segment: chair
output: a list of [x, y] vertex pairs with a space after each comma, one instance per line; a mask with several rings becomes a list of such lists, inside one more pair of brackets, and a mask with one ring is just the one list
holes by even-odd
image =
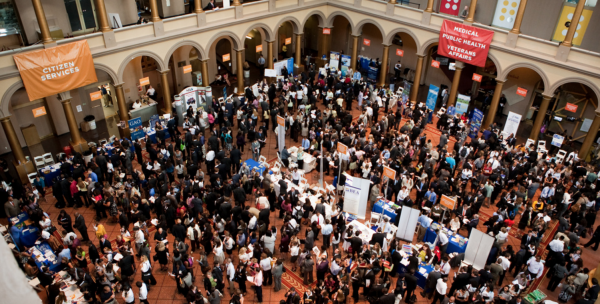
[[279, 162], [275, 162], [275, 163], [271, 169], [272, 170], [274, 174], [276, 174], [280, 172], [281, 164]]
[[567, 151], [563, 150], [559, 150], [556, 156], [556, 162], [562, 164], [564, 160], [567, 155]]
[[116, 137], [117, 136], [113, 135], [111, 137], [110, 135], [109, 142], [111, 143], [115, 141]]
[[372, 212], [371, 215], [369, 222], [372, 226], [377, 226], [379, 223], [382, 217], [381, 216], [382, 214]]
[[540, 149], [546, 150], [546, 141], [544, 140], [539, 140], [538, 143], [537, 147], [537, 151], [540, 152]]
[[53, 158], [51, 154], [52, 153], [46, 153], [42, 155], [42, 156], [46, 165], [51, 165], [55, 163]]
[[61, 162], [62, 159], [65, 155], [66, 157], [66, 154], [62, 152], [56, 154], [56, 159], [59, 161], [57, 162]]
[[36, 167], [38, 170], [46, 166], [45, 163], [44, 158], [41, 156], [36, 156], [38, 157], [34, 157], [34, 160]]
[[301, 188], [307, 187], [305, 186], [308, 186], [308, 182], [306, 178], [302, 177], [300, 180], [299, 185]]
[[101, 147], [108, 143], [107, 139], [100, 139], [99, 142], [99, 144]]
[[528, 146], [535, 145], [535, 140], [531, 139], [528, 138], [526, 144], [525, 143], [525, 148], [527, 149], [530, 147]]
[[441, 118], [441, 117], [445, 112], [446, 114], [446, 109], [443, 107], [438, 110], [440, 111], [438, 111], [436, 116], [439, 118]]
[[29, 180], [32, 185], [33, 183], [34, 182], [37, 175], [37, 173], [31, 173], [27, 175]]
[[326, 191], [332, 195], [335, 195], [335, 188], [334, 186], [329, 184], [326, 182], [324, 182]]

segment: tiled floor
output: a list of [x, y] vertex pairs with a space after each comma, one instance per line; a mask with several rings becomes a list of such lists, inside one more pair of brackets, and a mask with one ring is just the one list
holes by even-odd
[[[175, 280], [164, 271], [159, 270], [158, 264], [154, 262], [154, 275], [159, 283], [151, 289], [148, 297], [150, 303], [185, 303], [183, 296], [178, 294]], [[272, 287], [263, 287], [263, 302], [275, 304], [284, 298], [286, 288], [278, 292], [273, 291]], [[275, 146], [275, 135], [269, 130], [267, 145], [261, 152], [269, 162], [277, 157]], [[94, 223], [95, 211], [91, 208], [82, 208], [77, 210], [83, 215], [89, 228], [89, 235], [94, 243], [98, 242], [94, 234], [92, 223]], [[600, 261], [600, 256], [589, 249], [583, 249], [583, 256], [584, 265], [591, 269], [596, 267]], [[51, 215], [51, 218], [55, 224], [59, 211], [54, 205], [55, 199], [49, 195], [48, 200], [42, 207]], [[119, 225], [106, 220], [102, 220], [110, 239], [114, 239], [119, 233]], [[97, 133], [87, 140], [108, 137], [108, 127], [100, 125]], [[199, 267], [195, 267], [196, 285], [203, 289], [201, 273]], [[548, 293], [546, 289], [547, 279], [539, 287], [544, 292], [548, 294], [553, 301], [557, 298], [558, 292]], [[251, 303], [255, 302], [254, 292], [248, 287], [248, 293], [245, 298], [245, 303]], [[518, 248], [521, 241], [511, 236], [506, 244]], [[314, 171], [307, 175], [311, 184], [318, 181], [318, 173]], [[275, 214], [271, 214], [271, 224], [280, 227], [282, 223]], [[435, 146], [438, 142], [438, 137], [428, 131], [428, 138], [431, 138]], [[431, 301], [422, 298], [418, 293], [421, 289], [417, 289], [418, 304]], [[246, 145], [243, 159], [250, 158], [249, 145]], [[230, 298], [229, 292], [225, 290], [225, 296], [221, 303], [227, 303]], [[491, 215], [494, 210], [482, 207], [482, 212]], [[288, 138], [285, 143], [289, 146], [299, 145]], [[505, 284], [512, 280], [512, 275], [506, 275]], [[49, 144], [51, 149], [56, 149], [63, 145]], [[76, 210], [72, 208], [65, 208], [72, 216]], [[234, 264], [238, 264], [237, 253], [233, 253]], [[358, 109], [353, 109], [352, 113], [356, 118], [359, 114]], [[331, 183], [333, 178], [326, 175], [325, 181]], [[153, 233], [151, 233], [151, 248], [154, 248]], [[360, 303], [366, 303], [366, 299], [361, 296]], [[140, 280], [139, 270], [134, 280]], [[125, 303], [119, 294], [118, 302]], [[321, 242], [317, 240], [316, 244], [320, 246]], [[60, 143], [64, 138], [57, 138]], [[367, 211], [367, 219], [371, 212]], [[174, 239], [169, 235], [171, 243]], [[137, 288], [133, 288], [137, 296]], [[482, 221], [479, 228], [483, 229]], [[586, 243], [588, 238], [581, 241]], [[193, 257], [198, 258], [197, 252]], [[394, 278], [392, 286], [396, 284]], [[411, 195], [415, 196], [415, 190]], [[212, 263], [212, 255], [209, 258]], [[304, 235], [303, 230], [300, 235]], [[111, 124], [110, 120], [107, 125]]]

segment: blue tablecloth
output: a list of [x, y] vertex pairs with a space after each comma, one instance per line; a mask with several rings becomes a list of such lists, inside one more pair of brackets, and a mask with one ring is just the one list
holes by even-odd
[[390, 217], [390, 222], [393, 223], [395, 222], [396, 215], [395, 211], [390, 206], [394, 203], [383, 201], [385, 200], [378, 200], [374, 205], [372, 212], [378, 213], [382, 213], [387, 216]]
[[[157, 142], [157, 138], [156, 140], [157, 133], [153, 130], [147, 133], [147, 134], [150, 139], [151, 139], [152, 143], [156, 144]], [[170, 135], [166, 129], [165, 130], [165, 139], [171, 138], [170, 137]]]
[[[50, 271], [57, 272], [61, 270], [62, 266], [61, 261], [58, 260], [58, 256], [54, 255], [55, 256], [54, 261], [50, 261], [45, 256], [43, 262], [40, 262], [37, 258], [37, 256], [33, 255], [36, 264], [40, 270], [43, 265], [44, 265], [48, 266]], [[53, 253], [53, 252], [50, 246], [47, 242], [43, 242], [35, 246], [43, 255], [48, 250]]]
[[[465, 241], [463, 246], [460, 246], [460, 243], [454, 240], [456, 238], [461, 239], [465, 239], [465, 238], [459, 235], [454, 234], [450, 238], [449, 236], [449, 241], [448, 246], [446, 250], [446, 253], [462, 253], [466, 252], [467, 242]], [[433, 244], [436, 240], [437, 236], [437, 234], [430, 226], [427, 230], [425, 235], [424, 242], [428, 242]], [[443, 229], [447, 230], [446, 228]], [[433, 221], [432, 226], [434, 222]]]
[[53, 183], [54, 178], [59, 177], [61, 173], [60, 165], [62, 165], [62, 163], [57, 163], [59, 164], [59, 168], [55, 169], [55, 171], [51, 171], [48, 173], [44, 173], [45, 168], [39, 169], [38, 171], [41, 177], [43, 177], [45, 182], [46, 187], [50, 187], [54, 184]]
[[[426, 281], [426, 276], [420, 272], [420, 269], [425, 269], [427, 275], [432, 271], [433, 271], [434, 267], [433, 265], [429, 265], [422, 263], [419, 267], [415, 273], [416, 278], [417, 276], [418, 282], [418, 286], [422, 288], [423, 289], [425, 289]], [[397, 272], [401, 274], [404, 273], [408, 273], [408, 269], [407, 266], [406, 266], [401, 263], [400, 262], [400, 266]]]
[[253, 168], [254, 169], [262, 176], [263, 172], [267, 169], [265, 167], [261, 167], [259, 163], [252, 159], [249, 159], [245, 161], [244, 162], [250, 169], [251, 172]]
[[13, 235], [13, 239], [18, 239], [20, 244], [29, 247], [33, 246], [38, 238], [38, 234], [39, 230], [38, 228], [32, 225], [28, 225], [24, 222], [30, 219], [26, 212], [22, 212], [16, 217], [10, 219], [12, 221], [17, 218], [15, 225], [18, 227], [20, 232], [18, 236]]
[[[112, 154], [113, 149], [114, 149], [112, 144], [106, 144], [104, 149], [109, 157], [113, 155]], [[132, 145], [130, 145], [130, 149], [134, 154], [135, 152], [135, 147]], [[102, 148], [97, 148], [99, 152]]]

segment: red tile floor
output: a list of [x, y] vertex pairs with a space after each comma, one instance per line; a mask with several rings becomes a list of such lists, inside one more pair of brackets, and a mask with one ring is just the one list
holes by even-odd
[[[148, 299], [151, 304], [185, 303], [183, 295], [178, 294], [174, 278], [168, 275], [166, 271], [161, 271], [159, 265], [153, 262], [154, 268], [153, 272], [158, 284], [149, 291]], [[285, 299], [286, 287], [276, 293], [271, 286], [263, 288], [263, 303], [278, 304], [280, 300]], [[95, 213], [94, 209], [85, 207], [77, 210], [85, 217], [91, 240], [97, 245], [97, 241], [93, 228]], [[269, 131], [267, 145], [261, 152], [269, 162], [277, 158], [275, 146], [276, 137], [273, 132]], [[595, 268], [600, 261], [600, 256], [590, 249], [583, 249], [583, 264], [590, 269]], [[54, 207], [55, 200], [50, 194], [46, 196], [47, 202], [42, 205], [43, 209], [50, 213], [52, 219], [55, 224], [60, 209]], [[105, 219], [100, 222], [105, 226], [110, 240], [114, 240], [119, 233], [119, 225]], [[439, 134], [435, 129], [435, 124], [430, 124], [426, 130], [428, 137], [432, 139], [434, 146], [439, 142]], [[549, 299], [556, 300], [560, 289], [553, 293], [549, 293], [546, 289], [549, 280], [544, 278], [540, 285], [540, 289], [549, 296]], [[194, 271], [196, 278], [196, 285], [202, 289], [202, 282], [203, 278], [197, 263]], [[250, 287], [244, 301], [247, 304], [256, 302], [254, 291]], [[516, 249], [520, 244], [520, 240], [511, 234], [506, 245], [511, 245]], [[313, 171], [306, 176], [310, 183], [316, 183], [319, 177], [317, 172]], [[282, 226], [282, 221], [273, 213], [271, 219], [272, 224], [278, 227]], [[484, 216], [493, 214], [495, 207], [490, 208], [482, 208], [480, 213]], [[417, 291], [418, 303], [426, 303], [432, 301], [423, 298], [418, 294], [420, 287]], [[250, 158], [249, 145], [246, 145], [243, 160]], [[227, 303], [230, 298], [229, 292], [225, 289], [225, 295], [221, 303]], [[286, 142], [288, 147], [299, 145], [287, 137]], [[503, 283], [511, 282], [513, 277], [509, 273]], [[351, 112], [356, 117], [361, 114], [355, 107]], [[234, 264], [238, 265], [237, 253], [234, 252], [233, 257]], [[67, 212], [73, 216], [75, 209], [66, 207]], [[326, 176], [325, 180], [330, 183], [333, 181], [333, 176]], [[154, 248], [153, 232], [151, 234], [151, 248]], [[359, 302], [368, 303], [362, 295]], [[123, 299], [118, 295], [118, 303], [124, 303]], [[134, 281], [140, 280], [139, 270]], [[483, 219], [480, 223], [479, 229], [483, 229]], [[137, 302], [138, 289], [134, 287]], [[581, 240], [582, 243], [587, 242], [590, 238]], [[170, 234], [169, 238], [172, 245], [173, 238]], [[371, 211], [367, 210], [367, 220]], [[317, 240], [316, 245], [320, 246], [321, 242]], [[391, 285], [396, 286], [394, 278]], [[212, 266], [212, 254], [209, 258]], [[197, 252], [193, 258], [198, 259]], [[461, 232], [466, 236], [466, 230]], [[303, 231], [298, 235], [305, 235]], [[235, 127], [234, 134], [238, 133]], [[454, 145], [452, 139], [450, 145]], [[415, 190], [411, 194], [415, 196]], [[45, 299], [45, 295], [39, 295]], [[354, 300], [348, 299], [349, 303]]]

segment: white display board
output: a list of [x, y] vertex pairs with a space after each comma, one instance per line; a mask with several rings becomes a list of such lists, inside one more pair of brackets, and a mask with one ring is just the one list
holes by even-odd
[[476, 229], [472, 229], [470, 237], [467, 244], [467, 249], [466, 247], [464, 262], [472, 265], [476, 269], [482, 269], [485, 267], [488, 256], [491, 249], [496, 239], [481, 231]]
[[420, 211], [416, 209], [405, 207], [403, 207], [400, 216], [398, 227], [396, 234], [396, 237], [407, 242], [412, 242], [416, 229], [416, 228], [420, 214]]
[[[503, 131], [504, 132], [509, 135], [512, 134], [517, 134], [517, 132], [522, 116], [522, 115], [509, 111], [506, 122], [505, 123]], [[483, 126], [486, 128], [489, 126]]]
[[354, 177], [346, 175], [346, 181], [344, 189], [344, 207], [343, 211], [356, 215], [360, 219], [365, 219], [366, 215], [367, 206], [369, 191], [370, 184], [370, 180]]

